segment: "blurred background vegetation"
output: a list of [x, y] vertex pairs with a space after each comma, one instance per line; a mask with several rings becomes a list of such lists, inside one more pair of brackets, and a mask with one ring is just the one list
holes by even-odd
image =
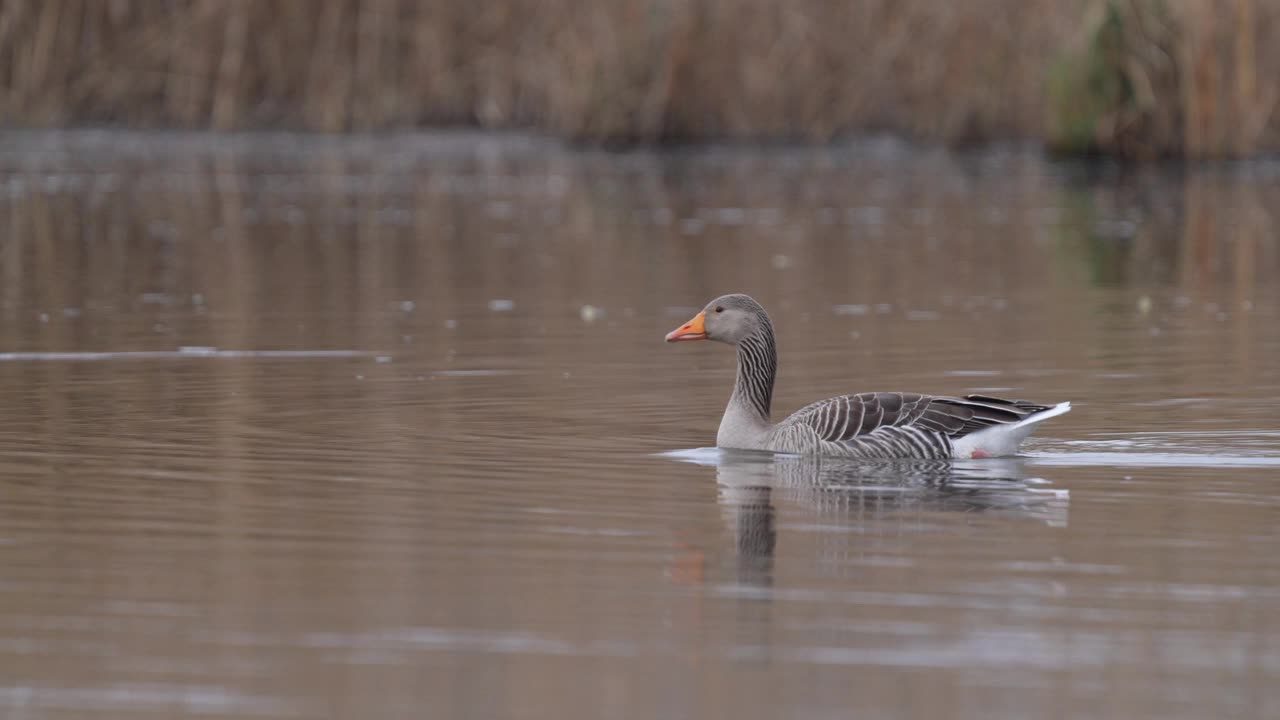
[[334, 132], [458, 126], [532, 129], [590, 144], [619, 144], [721, 139], [822, 141], [853, 133], [888, 132], [954, 145], [1009, 139], [1038, 141], [1062, 153], [1102, 153], [1131, 158], [1247, 156], [1280, 150], [1280, 123], [1273, 112], [1280, 75], [1280, 44], [1265, 42], [1280, 30], [1280, 0], [809, 0], [504, 0], [493, 2], [390, 0], [6, 0], [0, 7], [0, 122], [9, 127], [109, 126], [229, 130], [290, 129]]

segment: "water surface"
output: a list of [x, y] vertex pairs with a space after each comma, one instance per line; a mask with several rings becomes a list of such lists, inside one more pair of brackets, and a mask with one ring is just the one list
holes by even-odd
[[[87, 133], [0, 138], [0, 375], [0, 714], [7, 718], [222, 718], [975, 717], [1263, 718], [1280, 716], [1280, 249], [1275, 228], [1280, 172], [1268, 163], [1171, 173], [1053, 165], [1026, 151], [955, 155], [879, 142], [826, 150], [716, 148], [659, 155], [586, 153], [520, 137], [228, 138]], [[732, 382], [732, 353], [712, 344], [665, 345], [660, 339], [712, 296], [747, 291], [769, 307], [780, 334], [779, 412], [848, 391], [986, 392], [1075, 405], [1014, 458], [981, 462], [853, 464], [709, 449]]]

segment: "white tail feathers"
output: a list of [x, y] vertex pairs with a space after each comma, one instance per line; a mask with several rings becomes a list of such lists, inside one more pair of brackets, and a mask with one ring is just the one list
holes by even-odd
[[1037, 424], [1043, 421], [1066, 413], [1071, 410], [1071, 402], [1062, 402], [1048, 409], [1035, 414], [1015, 423], [993, 426], [971, 433], [954, 442], [954, 454], [957, 458], [990, 457], [1000, 457], [1014, 454], [1021, 442], [1033, 432]]

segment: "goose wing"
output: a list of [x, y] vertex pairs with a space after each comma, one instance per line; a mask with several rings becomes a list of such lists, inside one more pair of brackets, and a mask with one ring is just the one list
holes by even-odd
[[938, 433], [955, 439], [987, 427], [1018, 422], [1049, 407], [1021, 400], [1007, 400], [981, 395], [968, 395], [962, 398], [895, 392], [875, 392], [833, 397], [804, 407], [785, 420], [784, 424], [799, 424], [812, 428], [821, 440], [834, 443], [847, 442], [882, 429], [907, 427]]

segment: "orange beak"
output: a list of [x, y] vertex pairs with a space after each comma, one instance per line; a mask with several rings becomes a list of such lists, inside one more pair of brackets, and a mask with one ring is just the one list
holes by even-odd
[[667, 334], [665, 338], [667, 342], [672, 342], [702, 340], [706, 339], [707, 335], [704, 328], [704, 322], [705, 312], [700, 312], [688, 322]]

